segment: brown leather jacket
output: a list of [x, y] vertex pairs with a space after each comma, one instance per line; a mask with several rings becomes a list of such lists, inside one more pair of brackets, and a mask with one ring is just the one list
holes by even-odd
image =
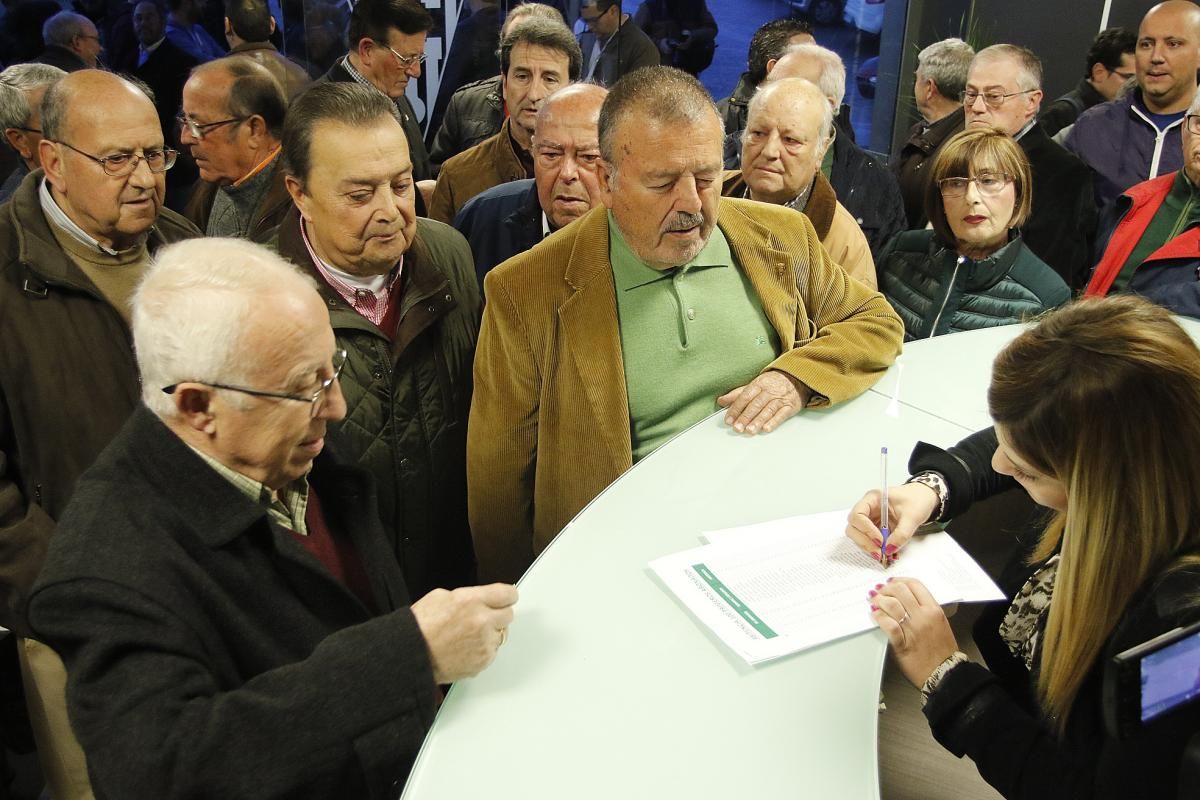
[[[129, 328], [124, 320], [57, 244], [37, 198], [42, 173], [39, 169], [27, 176], [9, 202], [0, 208], [0, 625], [27, 634], [24, 603], [43, 562], [48, 541], [81, 473], [89, 467], [139, 403], [140, 388]], [[164, 207], [148, 240], [152, 252], [162, 245], [200, 234], [187, 220]]]
[[449, 159], [443, 164], [429, 209], [429, 217], [448, 224], [452, 223], [459, 210], [472, 198], [482, 192], [500, 184], [532, 177], [526, 170], [514, 148], [510, 133], [511, 119], [505, 119], [498, 133], [472, 148]]

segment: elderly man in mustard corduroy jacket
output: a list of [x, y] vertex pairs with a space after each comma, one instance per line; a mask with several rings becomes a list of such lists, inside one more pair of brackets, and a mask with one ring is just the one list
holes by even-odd
[[490, 272], [485, 281], [487, 303], [475, 361], [475, 386], [468, 432], [469, 513], [481, 578], [515, 580], [578, 511], [635, 462], [680, 431], [724, 406], [726, 423], [742, 434], [767, 433], [805, 407], [841, 402], [862, 392], [881, 376], [900, 351], [903, 327], [885, 300], [830, 260], [805, 216], [787, 208], [721, 197], [723, 125], [711, 98], [695, 78], [672, 68], [655, 67], [633, 72], [613, 87], [601, 111], [599, 127], [605, 204]]

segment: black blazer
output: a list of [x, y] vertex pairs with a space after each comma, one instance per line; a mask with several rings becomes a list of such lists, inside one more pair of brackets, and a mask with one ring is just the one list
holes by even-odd
[[[421, 129], [414, 110], [407, 97], [392, 98], [400, 114], [402, 126], [408, 143], [413, 170], [413, 179], [417, 181], [431, 179], [435, 176]], [[325, 74], [315, 82], [355, 82], [353, 77], [345, 68], [340, 57]], [[424, 210], [420, 192], [417, 192], [418, 212], [424, 217]]]
[[350, 535], [364, 560], [379, 615], [375, 617], [288, 532], [270, 521], [261, 505], [250, 500], [208, 466], [143, 406], [81, 480], [61, 521], [30, 605], [35, 634], [60, 652], [68, 669], [67, 699], [72, 724], [87, 756], [97, 798], [192, 797], [255, 798], [393, 797], [405, 779], [435, 710], [435, 688], [427, 647], [410, 610], [406, 587], [379, 526], [370, 478], [323, 455], [309, 477], [335, 535]]
[[1082, 289], [1092, 265], [1091, 243], [1096, 231], [1097, 217], [1090, 169], [1074, 155], [1048, 137], [1040, 125], [1035, 124], [1018, 141], [1029, 161], [1032, 175], [1032, 210], [1029, 218], [1021, 229], [1022, 236], [1029, 248], [1059, 274], [1072, 290]]
[[139, 54], [136, 49], [121, 70], [145, 82], [155, 94], [154, 101], [168, 146], [176, 147], [178, 142], [175, 118], [181, 109], [182, 89], [197, 61], [165, 38], [140, 67], [137, 63]]

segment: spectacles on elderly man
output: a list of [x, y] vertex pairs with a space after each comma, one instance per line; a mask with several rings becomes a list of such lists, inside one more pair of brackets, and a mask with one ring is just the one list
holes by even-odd
[[1194, 135], [1200, 135], [1200, 114], [1190, 114], [1185, 116], [1185, 124], [1189, 132]]
[[143, 150], [141, 154], [130, 152], [120, 153], [101, 157], [86, 152], [62, 140], [51, 140], [101, 165], [105, 173], [112, 177], [125, 177], [131, 175], [143, 159], [152, 173], [161, 173], [171, 168], [176, 161], [177, 151], [167, 148]]
[[382, 42], [377, 43], [389, 50], [393, 54], [400, 64], [403, 70], [407, 70], [411, 68], [415, 65], [421, 65], [426, 59], [426, 55], [423, 53], [412, 56], [406, 56], [402, 55], [387, 44]]
[[986, 196], [994, 196], [1000, 194], [1007, 185], [1013, 181], [1013, 177], [1002, 173], [983, 173], [973, 178], [961, 177], [950, 177], [939, 180], [938, 185], [942, 195], [946, 198], [956, 198], [965, 195], [969, 184], [974, 182], [980, 194]]
[[[200, 381], [193, 381], [210, 387], [232, 391], [254, 396], [311, 403], [310, 417], [315, 417], [323, 405], [323, 400], [328, 391], [339, 378], [344, 368], [347, 358], [346, 349], [337, 349], [333, 356], [333, 373], [331, 377], [320, 381], [315, 391], [310, 395], [268, 391], [228, 384]], [[166, 394], [174, 394], [181, 382], [167, 386], [161, 390]]]
[[993, 109], [997, 109], [1003, 106], [1007, 99], [1018, 95], [1030, 93], [1039, 90], [1035, 89], [1022, 90], [1010, 93], [1004, 93], [997, 91], [978, 92], [969, 89], [960, 93], [960, 99], [964, 106], [968, 107], [972, 106], [977, 98], [982, 97], [986, 106]]
[[178, 114], [176, 120], [182, 129], [186, 129], [194, 139], [202, 140], [209, 131], [221, 126], [233, 123], [240, 123], [245, 121], [250, 118], [245, 116], [225, 119], [208, 123], [199, 123], [189, 117], [185, 114]]

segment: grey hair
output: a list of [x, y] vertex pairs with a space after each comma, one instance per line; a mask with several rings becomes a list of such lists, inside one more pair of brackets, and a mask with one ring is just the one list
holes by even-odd
[[12, 65], [0, 72], [0, 129], [24, 127], [28, 126], [32, 116], [32, 108], [29, 101], [29, 94], [41, 87], [51, 85], [66, 75], [65, 71], [50, 65], [27, 63]]
[[924, 78], [932, 80], [939, 94], [948, 99], [957, 102], [960, 96], [965, 89], [971, 62], [975, 55], [975, 50], [969, 44], [958, 38], [949, 38], [934, 43], [921, 50], [917, 55], [918, 65], [917, 70]]
[[1016, 63], [1018, 70], [1017, 82], [1018, 88], [1024, 91], [1029, 91], [1041, 88], [1043, 75], [1041, 61], [1031, 50], [1017, 45], [1009, 44], [996, 44], [978, 51], [972, 61], [972, 65], [984, 61], [1002, 58], [1010, 58]]
[[[512, 29], [515, 24], [524, 19], [537, 17], [565, 23], [562, 13], [556, 8], [540, 2], [525, 2], [513, 7], [509, 10], [501, 27], [500, 34], [500, 40], [504, 39]], [[497, 59], [500, 53], [497, 49]]]
[[[795, 55], [799, 57], [817, 60], [821, 66], [820, 75], [816, 83], [822, 93], [834, 107], [840, 107], [845, 95], [846, 79], [846, 70], [841, 58], [836, 52], [815, 44], [803, 43], [791, 45], [780, 59]], [[772, 81], [772, 73], [768, 73], [766, 81]]]
[[88, 18], [80, 14], [64, 10], [53, 15], [46, 20], [42, 28], [42, 35], [44, 43], [48, 45], [68, 46], [75, 37], [88, 34], [89, 28], [92, 24]]
[[601, 156], [615, 175], [618, 165], [613, 139], [617, 128], [629, 114], [638, 111], [645, 115], [645, 121], [662, 124], [694, 123], [709, 115], [715, 118], [723, 132], [723, 120], [710, 94], [694, 76], [672, 67], [654, 66], [635, 70], [627, 74], [614, 84], [601, 107], [598, 128]]
[[[825, 100], [825, 96], [819, 87], [806, 79], [797, 77], [780, 79], [763, 85], [755, 92], [748, 105], [746, 129], [743, 133], [743, 144], [750, 128], [749, 121], [755, 117], [758, 111], [772, 93], [779, 92], [795, 93], [800, 92], [811, 92], [816, 100], [821, 101]], [[820, 135], [822, 139], [827, 141], [833, 134], [834, 116], [832, 106], [827, 102], [817, 102], [821, 116]]]
[[171, 418], [178, 413], [173, 399], [162, 388], [186, 381], [226, 383], [244, 383], [247, 379], [247, 362], [253, 363], [255, 354], [242, 347], [246, 324], [268, 299], [290, 289], [315, 291], [315, 281], [267, 248], [239, 238], [196, 238], [161, 248], [133, 296], [132, 328], [135, 352], [142, 381], [142, 400], [159, 418]]
[[1200, 92], [1197, 92], [1185, 113], [1185, 116], [1200, 114]]

